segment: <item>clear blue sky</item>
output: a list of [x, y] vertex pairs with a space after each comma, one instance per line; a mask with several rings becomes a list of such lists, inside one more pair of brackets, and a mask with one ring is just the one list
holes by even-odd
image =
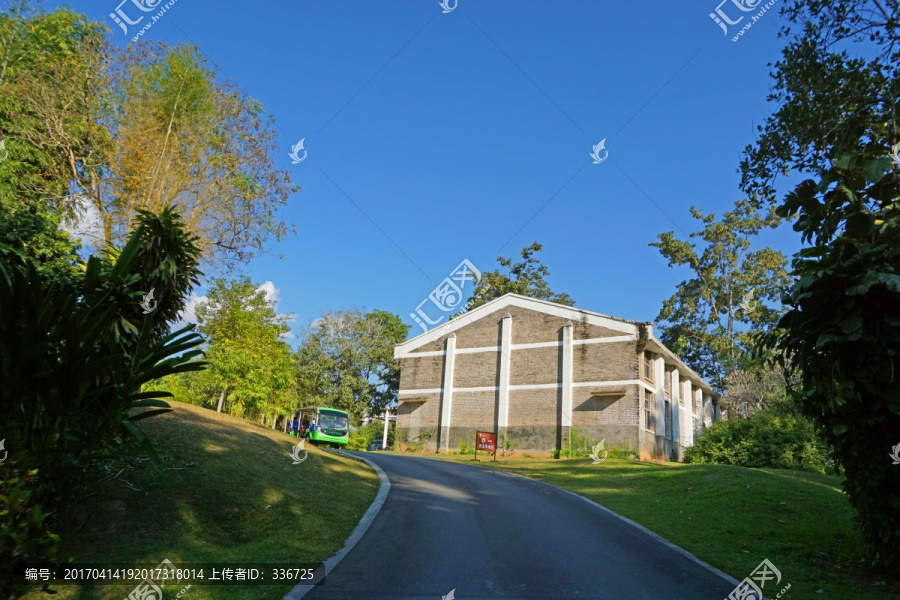
[[[466, 257], [482, 270], [495, 269], [497, 256], [514, 256], [535, 240], [544, 245], [541, 260], [549, 267], [551, 288], [572, 295], [578, 307], [635, 320], [652, 320], [687, 271], [672, 270], [651, 243], [661, 231], [694, 231], [689, 206], [721, 213], [741, 197], [737, 169], [742, 149], [754, 140], [754, 129], [773, 108], [764, 101], [770, 84], [768, 63], [777, 60], [783, 41], [777, 38], [781, 0], [735, 43], [709, 17], [718, 0], [551, 3], [459, 0], [456, 10], [444, 15], [437, 0], [406, 2], [178, 0], [143, 37], [155, 41], [192, 42], [225, 74], [243, 86], [275, 116], [283, 149], [277, 160], [302, 187], [282, 213], [299, 233], [273, 248], [273, 255], [254, 261], [247, 270], [256, 282], [271, 281], [279, 291], [279, 312], [295, 312], [297, 329], [331, 308], [385, 309], [413, 323], [408, 314]], [[120, 0], [80, 0], [69, 5], [111, 26], [113, 41], [123, 45], [129, 40], [108, 16]], [[800, 247], [797, 235], [786, 226], [758, 240], [790, 255]], [[293, 166], [287, 153], [303, 137], [307, 160]], [[604, 137], [609, 156], [595, 166], [588, 153]], [[140, 13], [128, 2], [122, 8], [134, 19]]]

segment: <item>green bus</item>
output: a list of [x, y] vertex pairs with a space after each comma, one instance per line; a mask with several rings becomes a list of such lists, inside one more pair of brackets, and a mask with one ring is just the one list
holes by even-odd
[[313, 441], [346, 445], [349, 437], [349, 415], [346, 411], [325, 407], [313, 407], [299, 409], [298, 425], [297, 430], [299, 436]]

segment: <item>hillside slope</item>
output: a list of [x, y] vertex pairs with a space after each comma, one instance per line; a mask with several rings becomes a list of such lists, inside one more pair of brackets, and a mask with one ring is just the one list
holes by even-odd
[[[290, 451], [297, 439], [252, 423], [195, 406], [172, 402], [175, 411], [140, 422], [144, 430], [151, 438], [165, 466], [159, 474], [143, 456], [125, 457], [107, 466], [108, 474], [79, 499], [64, 538], [63, 556], [73, 556], [77, 562], [159, 563], [166, 558], [176, 564], [242, 562], [271, 563], [322, 561], [339, 550], [377, 494], [379, 477], [363, 463], [307, 445], [308, 457], [301, 464], [293, 464]], [[278, 586], [223, 585], [191, 587], [183, 596], [188, 600], [281, 598], [292, 586], [287, 584]], [[114, 599], [127, 597], [133, 586], [58, 586], [55, 598]], [[51, 598], [47, 593], [33, 592], [27, 598]]]

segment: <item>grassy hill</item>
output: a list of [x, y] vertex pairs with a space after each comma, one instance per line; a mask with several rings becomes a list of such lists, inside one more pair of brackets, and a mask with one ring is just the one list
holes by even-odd
[[778, 469], [751, 469], [719, 465], [697, 465], [677, 463], [653, 463], [611, 458], [595, 466], [589, 458], [567, 460], [504, 458], [493, 464], [487, 455], [474, 464], [471, 455], [436, 455], [440, 458], [509, 471], [545, 482], [582, 495], [638, 523], [688, 551], [704, 561], [742, 581], [767, 557], [784, 575], [779, 589], [763, 589], [772, 598], [789, 582], [792, 586], [781, 599], [794, 600], [897, 600], [900, 596], [900, 580], [885, 581], [885, 576], [865, 568], [862, 539], [854, 527], [853, 510], [841, 488], [841, 480], [836, 477]]
[[[80, 499], [64, 533], [63, 555], [72, 555], [79, 562], [157, 563], [167, 558], [174, 563], [221, 563], [230, 561], [263, 563], [320, 562], [339, 550], [373, 500], [379, 487], [377, 475], [362, 463], [306, 445], [309, 458], [295, 466], [289, 453], [297, 438], [238, 419], [194, 406], [172, 402], [173, 412], [141, 422], [165, 465], [161, 475], [142, 457], [126, 457], [109, 465], [107, 474]], [[224, 586], [193, 586], [184, 594], [185, 600], [281, 598], [292, 586]], [[28, 599], [123, 599], [135, 586], [58, 586], [59, 595], [31, 592]]]

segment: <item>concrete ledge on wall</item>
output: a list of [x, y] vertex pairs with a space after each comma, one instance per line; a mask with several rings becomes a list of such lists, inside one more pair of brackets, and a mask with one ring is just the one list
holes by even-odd
[[596, 388], [591, 390], [591, 396], [599, 398], [620, 398], [626, 396], [627, 390], [623, 388], [619, 389], [600, 388]]

